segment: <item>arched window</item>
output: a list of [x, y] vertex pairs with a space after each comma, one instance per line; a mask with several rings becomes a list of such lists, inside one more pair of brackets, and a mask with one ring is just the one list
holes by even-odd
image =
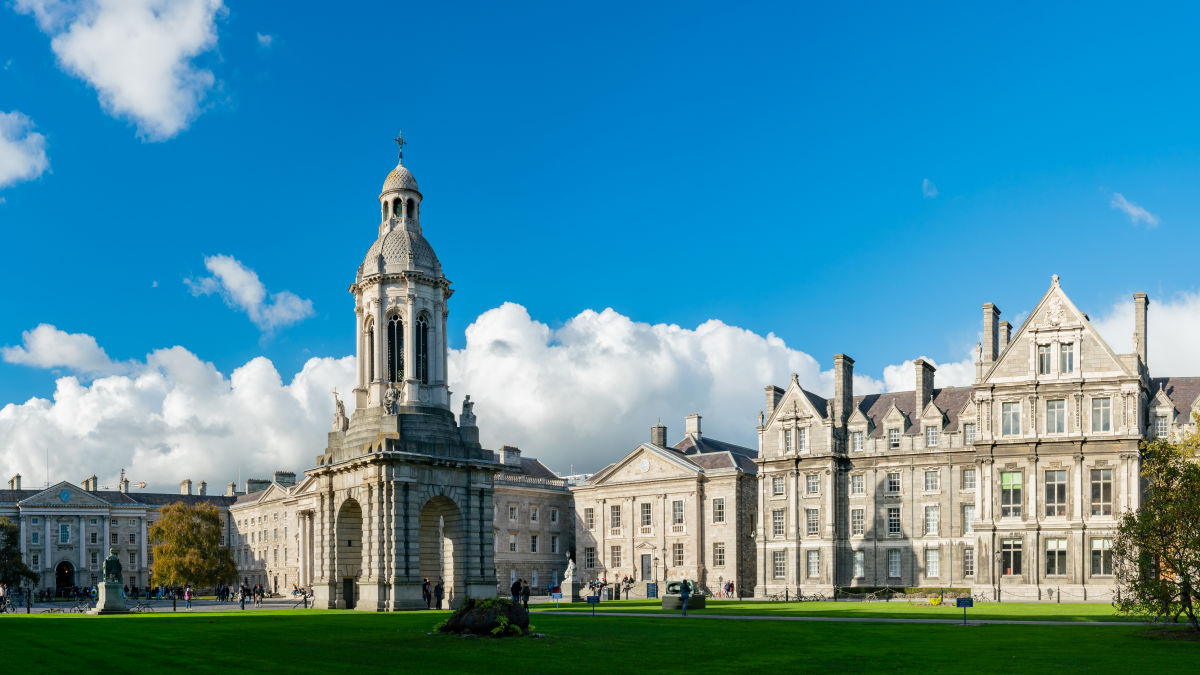
[[387, 329], [388, 355], [387, 373], [389, 382], [402, 382], [404, 375], [404, 329], [403, 322], [398, 315], [393, 315], [389, 321]]
[[416, 338], [417, 360], [416, 367], [417, 373], [417, 377], [423, 384], [428, 384], [429, 380], [428, 375], [428, 323], [425, 315], [422, 315], [417, 319], [415, 340]]
[[393, 217], [403, 217], [402, 208], [403, 203], [401, 199], [398, 198], [394, 200], [392, 212], [393, 212]]
[[415, 203], [414, 199], [407, 199], [407, 213], [409, 218], [414, 218], [416, 214]]
[[383, 218], [385, 220], [387, 220], [389, 213], [389, 206], [388, 202], [383, 202], [382, 206]]
[[366, 382], [369, 383], [375, 381], [375, 348], [374, 329], [373, 322], [368, 324], [365, 336], [366, 338], [365, 352], [366, 356]]

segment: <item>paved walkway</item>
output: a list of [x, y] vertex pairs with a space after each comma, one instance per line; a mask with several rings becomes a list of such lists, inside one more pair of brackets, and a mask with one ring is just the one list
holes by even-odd
[[[596, 614], [606, 616], [665, 618], [683, 618], [764, 621], [835, 622], [898, 623], [962, 625], [962, 620], [919, 618], [861, 617], [809, 616], [774, 616], [710, 614], [694, 613], [685, 618], [680, 614], [657, 614], [649, 613], [604, 611]], [[967, 625], [999, 624], [1004, 625], [1070, 626], [1147, 626], [1141, 622], [1017, 620], [1013, 619], [967, 619]], [[533, 614], [591, 616], [590, 611], [573, 611], [533, 610]]]

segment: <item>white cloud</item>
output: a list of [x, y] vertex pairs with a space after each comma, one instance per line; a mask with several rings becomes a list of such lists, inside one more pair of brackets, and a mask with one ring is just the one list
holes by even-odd
[[0, 112], [0, 188], [19, 182], [36, 178], [46, 171], [49, 166], [46, 150], [45, 136], [33, 131], [34, 124], [27, 116], [17, 111]]
[[0, 347], [0, 356], [5, 362], [43, 368], [65, 368], [88, 374], [100, 374], [113, 372], [121, 368], [114, 364], [92, 336], [81, 333], [70, 334], [48, 324], [40, 324], [35, 329], [22, 332], [22, 346], [10, 346]]
[[[1152, 376], [1200, 376], [1200, 350], [1196, 349], [1197, 337], [1200, 333], [1200, 290], [1178, 294], [1161, 300], [1151, 298], [1147, 319], [1147, 356]], [[1134, 302], [1131, 296], [1118, 300], [1106, 311], [1091, 321], [1116, 353], [1132, 353], [1132, 338], [1134, 330]]]
[[[935, 388], [966, 386], [974, 383], [976, 374], [973, 354], [961, 361], [938, 364], [932, 359], [925, 356], [919, 357], [935, 366]], [[916, 386], [915, 360], [910, 359], [898, 364], [886, 366], [883, 372], [884, 390], [889, 392], [896, 391], [914, 391]]]
[[260, 47], [266, 49], [271, 47], [275, 37], [269, 34], [256, 33], [256, 39]]
[[212, 72], [196, 66], [191, 59], [213, 48], [217, 42], [216, 18], [224, 11], [223, 0], [16, 0], [17, 11], [33, 15], [42, 31], [51, 37], [51, 46], [63, 69], [86, 81], [98, 91], [102, 105], [111, 114], [133, 119], [142, 135], [151, 140], [163, 140], [178, 134], [195, 116], [204, 97], [216, 81]]
[[938, 196], [938, 188], [928, 178], [924, 178], [921, 186], [922, 190], [923, 198], [933, 198]]
[[184, 280], [195, 296], [219, 293], [229, 306], [243, 310], [261, 330], [269, 332], [277, 328], [295, 323], [313, 314], [311, 300], [303, 299], [288, 291], [269, 294], [271, 300], [267, 301], [267, 291], [255, 272], [231, 256], [217, 255], [205, 258], [205, 266], [214, 276]]
[[1114, 192], [1110, 204], [1111, 208], [1124, 212], [1129, 218], [1131, 223], [1135, 224], [1144, 223], [1150, 227], [1159, 225], [1159, 218], [1139, 205], [1129, 201], [1120, 193]]
[[[241, 477], [266, 476], [275, 469], [301, 470], [309, 467], [323, 450], [333, 411], [331, 389], [349, 393], [354, 382], [354, 358], [312, 358], [285, 384], [270, 361], [260, 356], [226, 375], [180, 346], [151, 352], [144, 361], [129, 363], [127, 373], [102, 377], [87, 383], [74, 375], [58, 378], [52, 400], [37, 398], [0, 407], [0, 465], [10, 472], [40, 478], [44, 475], [45, 449], [49, 448], [50, 480], [76, 480], [95, 471], [103, 484], [114, 486], [120, 469], [125, 467], [131, 479], [149, 482], [151, 489], [172, 491], [184, 477], [209, 481], [210, 491], [221, 493], [225, 482]], [[353, 398], [342, 397], [352, 410]]]

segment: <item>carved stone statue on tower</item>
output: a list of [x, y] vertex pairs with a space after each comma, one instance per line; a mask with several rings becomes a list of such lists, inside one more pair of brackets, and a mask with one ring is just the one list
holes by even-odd
[[346, 415], [344, 403], [338, 397], [336, 390], [334, 391], [335, 407], [335, 412], [332, 423], [332, 430], [336, 432], [346, 431], [348, 429], [349, 421]]
[[460, 426], [476, 426], [476, 418], [473, 409], [474, 404], [470, 399], [470, 395], [466, 395], [462, 403], [462, 411], [460, 417]]

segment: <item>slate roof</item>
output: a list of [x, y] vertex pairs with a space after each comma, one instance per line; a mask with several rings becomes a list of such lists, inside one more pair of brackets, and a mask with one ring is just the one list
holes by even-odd
[[[871, 420], [873, 427], [870, 435], [874, 437], [882, 437], [883, 430], [882, 423], [893, 402], [896, 406], [907, 418], [911, 426], [906, 430], [907, 435], [921, 434], [919, 419], [921, 411], [915, 411], [915, 391], [892, 392], [853, 397], [853, 406], [860, 410]], [[958, 414], [966, 404], [972, 393], [972, 387], [948, 387], [934, 390], [932, 402], [948, 417], [946, 431], [957, 431], [959, 427]]]
[[265, 491], [265, 489], [250, 493], [240, 495], [231, 503], [237, 505], [253, 502], [260, 498]]
[[1192, 404], [1200, 397], [1200, 377], [1165, 377], [1163, 378], [1151, 378], [1150, 396], [1156, 396], [1161, 386], [1164, 392], [1174, 405], [1177, 416], [1175, 422], [1181, 424], [1191, 423], [1190, 414]]
[[677, 454], [684, 460], [706, 470], [719, 469], [740, 469], [747, 473], [757, 473], [757, 466], [753, 461], [757, 454], [757, 450], [702, 436], [696, 436], [689, 434], [667, 450]]

